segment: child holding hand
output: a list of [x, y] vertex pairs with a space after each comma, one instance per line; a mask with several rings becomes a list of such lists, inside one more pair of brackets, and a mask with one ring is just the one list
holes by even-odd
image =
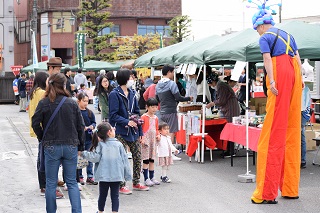
[[146, 102], [147, 112], [140, 117], [143, 121], [142, 127], [143, 135], [141, 142], [141, 157], [143, 165], [143, 173], [146, 186], [152, 186], [161, 184], [154, 177], [154, 160], [156, 155], [155, 152], [156, 144], [156, 140], [160, 140], [160, 136], [158, 130], [158, 119], [155, 114], [158, 109], [158, 101], [154, 98], [149, 98]]
[[95, 180], [99, 182], [99, 190], [98, 207], [99, 213], [103, 213], [109, 189], [111, 190], [112, 212], [118, 212], [119, 208], [119, 192], [120, 182], [125, 181], [129, 181], [133, 178], [130, 171], [130, 167], [127, 155], [121, 142], [118, 141], [115, 137], [115, 128], [106, 122], [103, 122], [97, 126], [97, 130], [94, 132], [92, 140], [92, 146], [89, 151], [82, 152], [82, 156], [86, 159], [90, 161], [95, 163], [94, 171]]
[[169, 135], [169, 125], [166, 123], [161, 123], [160, 125], [159, 123], [160, 140], [158, 144], [158, 163], [162, 168], [162, 172], [161, 181], [165, 183], [169, 183], [172, 181], [168, 178], [167, 174], [167, 170], [169, 169], [169, 166], [173, 164], [172, 153], [173, 151], [176, 155], [180, 152], [172, 145], [171, 138]]

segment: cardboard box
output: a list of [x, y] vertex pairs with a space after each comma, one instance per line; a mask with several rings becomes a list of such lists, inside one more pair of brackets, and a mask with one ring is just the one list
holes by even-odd
[[262, 97], [260, 98], [251, 98], [250, 101], [250, 105], [255, 106], [257, 108], [259, 105], [259, 103], [266, 103], [267, 99], [267, 97]]
[[[258, 115], [265, 114], [265, 107], [267, 99], [266, 97], [261, 97], [263, 98], [251, 98], [249, 104], [251, 110], [256, 110], [256, 114]], [[260, 108], [261, 106], [261, 110]]]
[[316, 150], [317, 146], [316, 148], [316, 141], [311, 139], [316, 138], [316, 135], [318, 135], [318, 133], [314, 131], [306, 130], [305, 132], [306, 142], [307, 150]]
[[259, 103], [259, 115], [264, 114], [266, 114], [266, 103]]

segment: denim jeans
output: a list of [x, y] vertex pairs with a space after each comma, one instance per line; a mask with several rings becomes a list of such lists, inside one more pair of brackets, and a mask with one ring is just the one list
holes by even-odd
[[[89, 161], [89, 163], [87, 167], [86, 168], [87, 178], [92, 178], [93, 176], [93, 163]], [[85, 150], [89, 151], [90, 147], [91, 147], [92, 143], [91, 141], [86, 141], [85, 144]], [[82, 169], [79, 169], [78, 172], [79, 178], [83, 178]]]
[[306, 163], [306, 145], [305, 130], [306, 122], [309, 120], [305, 120], [307, 119], [303, 117], [305, 116], [301, 116], [301, 163]]
[[98, 206], [98, 210], [100, 211], [104, 211], [105, 204], [106, 202], [109, 189], [110, 188], [111, 203], [112, 207], [112, 212], [118, 212], [119, 208], [119, 190], [120, 182], [99, 182], [99, 191]]
[[65, 180], [68, 187], [68, 192], [71, 205], [72, 209], [72, 213], [82, 213], [81, 204], [80, 193], [78, 187], [76, 179], [77, 155], [78, 151], [78, 147], [73, 145], [51, 145], [44, 147], [46, 175], [46, 190], [45, 194], [46, 202], [46, 209], [47, 213], [56, 213], [57, 208], [56, 201], [56, 190], [58, 178], [58, 172], [60, 164], [62, 164], [64, 172]]

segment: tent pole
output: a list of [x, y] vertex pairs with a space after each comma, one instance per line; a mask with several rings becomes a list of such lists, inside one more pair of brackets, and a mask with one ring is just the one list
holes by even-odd
[[[238, 175], [238, 182], [246, 183], [250, 183], [255, 182], [256, 178], [254, 174], [250, 174], [249, 167], [249, 118], [248, 113], [249, 109], [248, 105], [249, 100], [249, 96], [247, 86], [246, 88], [246, 116], [245, 114], [246, 120], [246, 165], [247, 169], [246, 174], [244, 174]], [[248, 85], [249, 81], [249, 62], [247, 62], [246, 65], [246, 85]]]
[[155, 68], [153, 67], [151, 67], [151, 74], [150, 72], [151, 75], [150, 76], [153, 81], [154, 79], [154, 72]]
[[206, 109], [206, 77], [206, 66], [204, 63], [203, 70], [203, 82], [202, 80], [203, 87], [203, 91], [202, 114], [202, 136], [201, 153], [201, 163], [204, 163], [204, 151], [205, 133], [205, 127]]

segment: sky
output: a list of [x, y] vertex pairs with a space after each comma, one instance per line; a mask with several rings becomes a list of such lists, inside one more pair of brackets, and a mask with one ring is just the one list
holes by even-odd
[[[196, 40], [216, 34], [217, 35], [224, 34], [226, 30], [239, 31], [243, 29], [252, 27], [251, 19], [253, 14], [257, 11], [257, 9], [251, 8], [246, 8], [247, 1], [243, 2], [243, 0], [182, 0], [182, 14], [187, 15], [192, 19], [191, 26], [191, 34], [190, 39]], [[270, 4], [276, 4], [282, 2], [282, 20], [288, 18], [311, 16], [320, 15], [319, 4], [319, 0], [269, 0]], [[274, 16], [275, 23], [279, 23], [279, 17], [278, 14]], [[272, 7], [278, 12], [280, 8], [277, 6]]]

